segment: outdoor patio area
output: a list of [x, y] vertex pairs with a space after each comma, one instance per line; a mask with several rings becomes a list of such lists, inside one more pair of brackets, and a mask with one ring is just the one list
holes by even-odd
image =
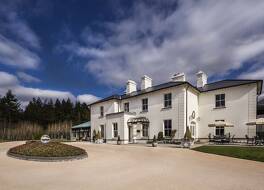
[[241, 190], [246, 189], [262, 190], [264, 186], [264, 163], [202, 153], [187, 149], [160, 146], [156, 148], [136, 145], [126, 145], [94, 144], [83, 142], [69, 143], [85, 149], [88, 154], [88, 158], [81, 160], [62, 162], [54, 162], [50, 163], [19, 160], [7, 157], [6, 152], [9, 148], [22, 143], [23, 142], [9, 142], [7, 143], [0, 143], [0, 189], [7, 190], [43, 190], [49, 189], [64, 190], [81, 189], [85, 190], [90, 189], [115, 189], [131, 189], [135, 190], [140, 189], [179, 189], [183, 190], [188, 189], [201, 189], [205, 190], [218, 189], [225, 190], [230, 189], [234, 190], [237, 189]]

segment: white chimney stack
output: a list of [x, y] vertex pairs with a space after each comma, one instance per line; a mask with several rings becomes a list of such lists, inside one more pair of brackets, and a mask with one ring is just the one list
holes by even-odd
[[149, 77], [145, 75], [141, 78], [141, 90], [148, 89], [146, 88], [152, 87], [152, 79]]
[[197, 75], [197, 88], [203, 87], [203, 86], [207, 84], [207, 76], [203, 71], [199, 71], [196, 75]]
[[137, 86], [136, 82], [132, 80], [128, 80], [126, 84], [126, 94], [129, 94], [133, 92], [137, 91]]
[[176, 73], [178, 74], [174, 74], [171, 78], [173, 82], [181, 82], [186, 81], [186, 78], [184, 73]]

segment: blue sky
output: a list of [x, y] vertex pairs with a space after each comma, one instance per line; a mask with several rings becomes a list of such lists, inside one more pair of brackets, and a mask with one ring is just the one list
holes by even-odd
[[114, 93], [120, 93], [124, 91], [125, 82], [130, 79], [140, 82], [140, 77], [145, 74], [153, 78], [154, 85], [168, 81], [173, 73], [185, 72], [189, 81], [195, 84], [195, 73], [202, 69], [207, 73], [211, 82], [217, 80], [228, 78], [264, 79], [264, 2], [260, 0], [252, 1], [242, 0], [229, 2], [229, 0], [217, 1], [206, 0], [192, 1], [159, 0], [155, 1], [147, 0], [124, 1], [120, 0], [62, 0], [0, 0], [1, 5], [0, 10], [0, 92], [1, 96], [9, 89], [15, 91], [24, 106], [34, 95], [43, 98], [70, 98], [74, 101], [77, 100], [91, 102]]

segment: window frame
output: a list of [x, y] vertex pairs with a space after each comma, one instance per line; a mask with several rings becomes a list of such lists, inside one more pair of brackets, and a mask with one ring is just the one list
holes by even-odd
[[[100, 127], [100, 131], [102, 139], [103, 138], [105, 138], [105, 125], [101, 124]], [[102, 129], [103, 129], [103, 130], [102, 131]]]
[[225, 106], [225, 100], [226, 98], [224, 93], [220, 94], [216, 94], [215, 97], [215, 108], [224, 108]]
[[[143, 98], [142, 101], [142, 112], [148, 112], [148, 98]], [[145, 101], [147, 102], [144, 102]]]
[[130, 110], [129, 106], [130, 108], [129, 103], [130, 102], [125, 102], [124, 105], [124, 112], [129, 112], [129, 108]]
[[104, 117], [104, 106], [100, 106], [100, 117]]
[[116, 138], [118, 137], [118, 124], [119, 123], [115, 122], [112, 124], [113, 130], [113, 137]]
[[172, 106], [172, 93], [168, 93], [164, 94], [164, 108], [171, 108]]
[[142, 126], [142, 137], [146, 138], [149, 137], [149, 133], [148, 128], [149, 130], [149, 125], [145, 123], [143, 123]]
[[172, 129], [172, 120], [171, 119], [167, 119], [163, 121], [164, 131], [164, 137], [171, 137]]
[[[222, 126], [219, 126], [215, 127], [215, 135], [218, 136], [224, 136], [225, 134], [225, 128]], [[222, 132], [221, 133], [221, 131], [222, 131]]]

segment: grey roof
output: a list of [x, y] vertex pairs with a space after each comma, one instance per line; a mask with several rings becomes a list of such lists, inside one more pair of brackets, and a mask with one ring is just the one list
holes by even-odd
[[90, 128], [91, 126], [91, 125], [90, 121], [83, 123], [78, 125], [72, 126], [72, 129], [83, 128]]
[[124, 99], [125, 99], [136, 96], [152, 92], [163, 89], [168, 88], [175, 86], [178, 86], [183, 84], [187, 84], [191, 85], [190, 83], [186, 82], [171, 82], [173, 81], [161, 84], [154, 86], [151, 87], [144, 90], [138, 90], [129, 94], [118, 95], [116, 94], [105, 98], [91, 104], [89, 105], [91, 105], [102, 102], [115, 99], [119, 100]]
[[170, 81], [172, 82], [169, 82], [161, 84], [154, 86], [151, 87], [144, 90], [140, 90], [133, 92], [129, 94], [125, 94], [121, 95], [121, 99], [124, 99], [136, 96], [143, 94], [144, 94], [155, 91], [171, 87], [178, 86], [184, 84], [188, 84], [186, 83], [190, 84], [187, 82], [176, 82]]
[[259, 82], [263, 83], [261, 82], [263, 81], [257, 80], [221, 80], [223, 81], [219, 81], [207, 84], [203, 87], [202, 88], [198, 88], [201, 92], [205, 92], [219, 89], [232, 87], [237, 86], [243, 85], [245, 84], [249, 84]]
[[144, 90], [140, 90], [133, 92], [129, 94], [117, 95], [113, 95], [100, 100], [91, 104], [89, 105], [91, 105], [109, 100], [115, 99], [119, 100], [137, 96], [148, 93], [164, 89], [172, 87], [181, 85], [186, 84], [192, 87], [198, 91], [199, 92], [205, 92], [220, 89], [238, 86], [248, 84], [254, 83], [258, 83], [258, 94], [261, 94], [262, 88], [262, 80], [221, 80], [223, 81], [219, 81], [211, 83], [206, 84], [204, 87], [200, 88], [198, 88], [186, 81], [182, 82], [174, 82], [172, 81], [154, 86], [151, 87]]

